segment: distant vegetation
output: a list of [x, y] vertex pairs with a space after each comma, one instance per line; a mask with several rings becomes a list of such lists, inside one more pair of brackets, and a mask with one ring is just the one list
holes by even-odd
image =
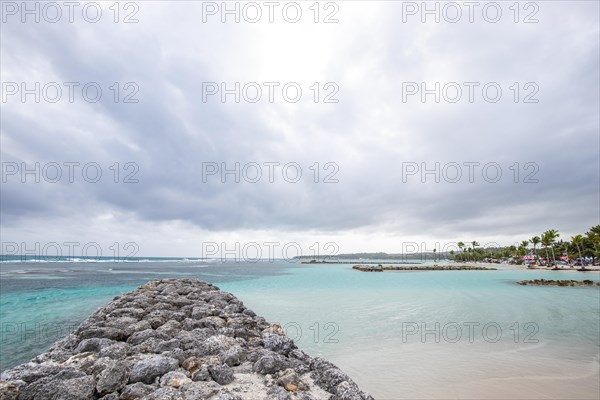
[[596, 225], [583, 235], [579, 234], [571, 237], [568, 241], [562, 240], [558, 231], [553, 229], [547, 230], [540, 235], [521, 242], [517, 245], [493, 248], [482, 248], [476, 240], [470, 243], [458, 242], [459, 252], [451, 251], [450, 254], [455, 261], [506, 261], [518, 264], [526, 263], [544, 265], [555, 265], [559, 263], [569, 263], [581, 266], [595, 263], [600, 257], [600, 225]]
[[453, 250], [445, 252], [435, 250], [424, 252], [403, 254], [379, 252], [369, 253], [356, 253], [332, 255], [311, 255], [295, 257], [296, 259], [307, 260], [314, 263], [323, 261], [344, 260], [417, 260], [424, 261], [431, 260], [435, 261], [449, 259], [461, 262], [481, 261], [488, 262], [506, 262], [518, 264], [533, 264], [549, 266], [568, 263], [581, 266], [597, 263], [600, 258], [600, 225], [596, 225], [584, 234], [578, 234], [565, 241], [557, 230], [551, 229], [515, 245], [495, 247], [482, 246], [476, 241], [457, 243], [458, 251]]

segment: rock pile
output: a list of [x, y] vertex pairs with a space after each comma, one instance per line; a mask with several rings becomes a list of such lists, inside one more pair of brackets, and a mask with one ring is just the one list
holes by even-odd
[[71, 334], [31, 361], [4, 372], [0, 376], [0, 398], [8, 400], [77, 400], [81, 399], [124, 400], [140, 399], [161, 400], [208, 399], [215, 400], [313, 400], [320, 399], [343, 400], [372, 400], [371, 396], [360, 390], [353, 381], [333, 364], [318, 357], [314, 358], [298, 348], [278, 324], [269, 324], [232, 295], [204, 282], [190, 279], [170, 279], [150, 282], [130, 293], [122, 295], [90, 316]]

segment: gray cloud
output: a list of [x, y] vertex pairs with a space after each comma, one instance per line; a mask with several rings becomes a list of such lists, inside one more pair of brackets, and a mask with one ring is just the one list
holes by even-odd
[[[75, 221], [109, 213], [128, 217], [127, 233], [140, 226], [139, 241], [150, 240], [149, 226], [163, 232], [171, 223], [185, 223], [191, 231], [230, 234], [258, 231], [368, 236], [372, 234], [455, 238], [464, 235], [509, 238], [553, 227], [575, 234], [599, 221], [599, 31], [597, 2], [578, 2], [566, 8], [558, 2], [540, 3], [540, 24], [515, 24], [508, 15], [499, 23], [420, 24], [417, 20], [401, 24], [401, 3], [340, 2], [340, 24], [243, 24], [200, 23], [199, 3], [171, 5], [141, 2], [140, 24], [24, 24], [7, 21], [2, 28], [2, 81], [96, 81], [104, 88], [103, 100], [94, 104], [81, 101], [52, 104], [10, 101], [2, 105], [2, 162], [98, 162], [106, 173], [100, 182], [25, 184], [12, 179], [2, 185], [2, 234], [20, 240], [40, 236], [57, 218]], [[280, 100], [253, 104], [202, 100], [202, 82], [296, 81], [304, 88], [304, 100], [294, 105]], [[473, 103], [402, 102], [402, 82], [498, 82], [504, 90], [502, 100], [492, 105], [479, 98]], [[275, 183], [221, 183], [216, 177], [202, 183], [202, 163], [299, 162], [304, 172], [299, 183], [284, 182], [278, 168]], [[474, 183], [421, 182], [417, 175], [402, 182], [402, 163], [498, 162], [504, 173], [499, 183], [488, 183], [479, 174]], [[338, 104], [313, 103], [308, 87], [315, 82], [336, 82], [340, 88]], [[137, 105], [110, 102], [109, 85], [131, 81], [140, 86]], [[512, 82], [537, 82], [539, 104], [512, 103]], [[139, 168], [137, 184], [114, 184], [109, 166], [133, 161]], [[338, 183], [314, 183], [310, 165], [336, 162]], [[524, 178], [523, 164], [532, 162], [539, 166], [538, 183], [514, 183], [510, 166], [517, 162], [521, 165], [519, 180]], [[79, 233], [93, 237], [100, 221]], [[165, 237], [163, 250], [178, 238]]]

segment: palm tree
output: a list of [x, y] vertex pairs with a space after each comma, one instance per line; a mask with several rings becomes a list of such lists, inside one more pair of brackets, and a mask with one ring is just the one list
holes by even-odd
[[514, 245], [512, 245], [508, 247], [509, 252], [510, 256], [510, 257], [514, 259], [517, 255], [516, 253], [517, 249]]
[[556, 262], [555, 257], [554, 248], [554, 244], [556, 240], [559, 236], [559, 234], [556, 230], [552, 229], [547, 231], [551, 241], [551, 249], [553, 261], [554, 263]]
[[434, 255], [434, 263], [436, 260], [436, 255], [437, 249], [434, 247], [433, 251]]
[[595, 234], [596, 236], [600, 236], [600, 225], [596, 225], [591, 228], [587, 234]]
[[536, 258], [537, 260], [537, 255], [536, 248], [539, 243], [540, 245], [541, 240], [539, 236], [535, 236], [531, 238], [530, 241], [533, 245], [533, 251]]
[[477, 254], [476, 253], [476, 249], [479, 244], [477, 241], [473, 241], [471, 242], [472, 246], [472, 255], [473, 261], [476, 261]]
[[530, 241], [522, 241], [519, 246], [518, 253], [520, 257], [525, 257], [523, 256], [527, 255], [527, 249], [529, 242]]
[[552, 244], [552, 240], [551, 237], [548, 232], [544, 232], [541, 236], [541, 243], [544, 247], [546, 255], [546, 264], [548, 265], [550, 264], [550, 260], [548, 251], [548, 247]]
[[583, 268], [584, 266], [583, 258], [582, 256], [581, 247], [579, 246], [583, 246], [584, 237], [579, 234], [572, 237], [571, 238], [572, 243], [575, 245], [578, 251], [580, 260], [582, 265]]
[[521, 247], [526, 250], [527, 250], [529, 243], [530, 242], [526, 240], [521, 242], [521, 246], [519, 247]]
[[586, 233], [587, 239], [591, 242], [593, 250], [592, 251], [593, 260], [593, 264], [595, 264], [595, 259], [599, 257], [600, 257], [600, 225], [597, 225], [593, 227]]
[[464, 242], [460, 241], [457, 244], [460, 250], [462, 250], [463, 260], [464, 262], [464, 256], [466, 249], [464, 249], [465, 245]]

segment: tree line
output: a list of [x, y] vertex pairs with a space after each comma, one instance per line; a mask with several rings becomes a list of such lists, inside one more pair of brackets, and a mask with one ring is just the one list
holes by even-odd
[[550, 229], [521, 242], [516, 245], [505, 246], [490, 248], [482, 248], [476, 240], [469, 243], [461, 242], [457, 243], [459, 251], [450, 251], [451, 257], [457, 261], [482, 261], [489, 259], [512, 260], [518, 264], [522, 264], [525, 256], [531, 256], [533, 262], [548, 265], [555, 265], [562, 255], [567, 255], [570, 260], [577, 260], [584, 266], [590, 258], [592, 263], [596, 263], [600, 258], [600, 224], [591, 228], [584, 234], [578, 234], [565, 241], [560, 237], [560, 233], [554, 229]]

